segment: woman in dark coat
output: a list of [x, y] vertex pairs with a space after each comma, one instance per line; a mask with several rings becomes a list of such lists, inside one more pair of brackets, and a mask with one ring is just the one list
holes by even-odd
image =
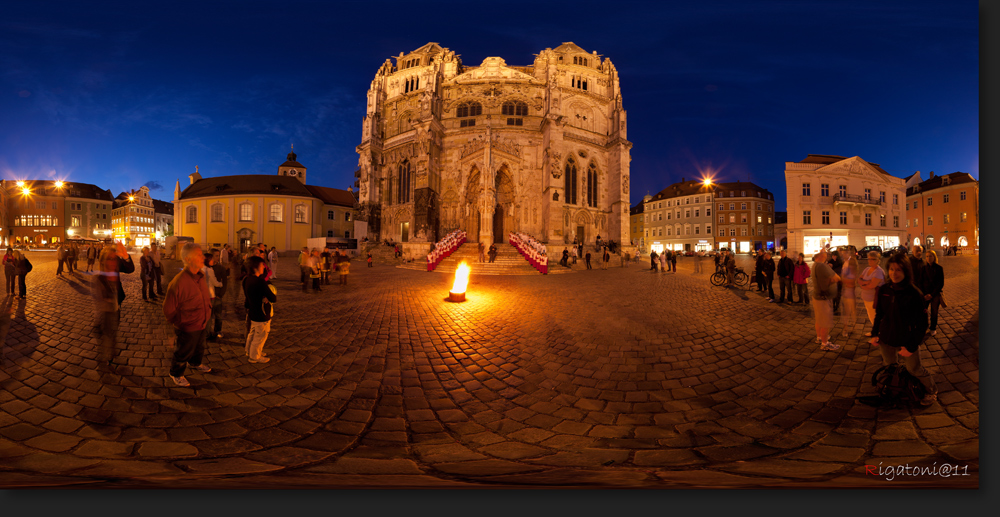
[[923, 340], [927, 322], [924, 306], [924, 295], [912, 282], [912, 273], [908, 259], [899, 253], [890, 258], [887, 264], [889, 281], [878, 289], [876, 300], [876, 315], [873, 324], [871, 344], [880, 346], [884, 364], [889, 365], [898, 363], [897, 354], [903, 356], [906, 369], [913, 375], [919, 379], [926, 389], [926, 395], [919, 403], [924, 406], [933, 405], [937, 396], [937, 388], [932, 376], [921, 364], [919, 346]]
[[760, 269], [764, 284], [768, 293], [770, 303], [774, 303], [775, 299], [773, 287], [774, 275], [776, 268], [776, 266], [769, 252], [764, 252], [760, 262]]
[[939, 265], [936, 253], [932, 250], [928, 250], [925, 255], [925, 264], [924, 273], [926, 278], [927, 292], [923, 293], [925, 302], [930, 302], [930, 322], [929, 331], [932, 336], [936, 335], [937, 331], [936, 329], [941, 298], [944, 282], [943, 268]]

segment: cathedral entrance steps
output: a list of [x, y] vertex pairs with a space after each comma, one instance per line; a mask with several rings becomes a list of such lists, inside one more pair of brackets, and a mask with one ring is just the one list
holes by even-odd
[[359, 257], [362, 262], [366, 262], [368, 253], [372, 253], [373, 263], [378, 264], [398, 265], [403, 263], [403, 259], [394, 257], [394, 248], [380, 243], [369, 242], [363, 245], [359, 253]]
[[[454, 273], [460, 263], [464, 261], [468, 263], [471, 269], [471, 275], [537, 275], [541, 274], [512, 246], [508, 244], [497, 244], [498, 252], [496, 259], [493, 263], [488, 262], [488, 253], [486, 256], [487, 262], [479, 262], [478, 243], [466, 243], [438, 264], [434, 271], [444, 273]], [[426, 271], [426, 261], [415, 261], [413, 262], [399, 265], [398, 268]], [[554, 268], [550, 265], [549, 274], [555, 274], [571, 272], [573, 270], [561, 267]]]

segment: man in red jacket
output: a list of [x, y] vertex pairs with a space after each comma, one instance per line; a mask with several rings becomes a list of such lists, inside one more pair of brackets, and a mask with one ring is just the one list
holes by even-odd
[[202, 363], [208, 328], [207, 324], [212, 313], [210, 294], [205, 276], [201, 271], [204, 265], [204, 256], [200, 247], [192, 243], [187, 243], [182, 247], [181, 256], [185, 268], [175, 276], [168, 286], [163, 305], [164, 313], [167, 319], [174, 327], [176, 337], [175, 348], [169, 375], [177, 386], [190, 386], [183, 374], [187, 365], [200, 372], [207, 373], [212, 369]]

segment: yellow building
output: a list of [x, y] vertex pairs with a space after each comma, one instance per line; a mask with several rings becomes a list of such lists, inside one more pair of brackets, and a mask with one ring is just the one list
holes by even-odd
[[652, 196], [646, 196], [643, 203], [639, 203], [635, 206], [630, 208], [630, 217], [629, 234], [632, 245], [637, 246], [640, 251], [645, 251], [644, 226], [644, 203]]
[[114, 207], [112, 211], [112, 232], [114, 240], [123, 242], [127, 247], [139, 247], [148, 246], [154, 238], [154, 216], [153, 201], [149, 194], [149, 189], [143, 185], [139, 190], [121, 193], [114, 201]]
[[218, 248], [226, 243], [240, 252], [260, 242], [281, 252], [300, 249], [307, 245], [307, 239], [327, 235], [323, 220], [328, 216], [324, 201], [306, 186], [306, 168], [295, 160], [297, 155], [293, 152], [288, 154], [288, 160], [278, 168], [278, 175], [242, 175], [202, 178], [197, 171], [189, 176], [190, 185], [181, 191], [178, 181], [174, 195], [174, 236], [189, 237], [205, 248]]

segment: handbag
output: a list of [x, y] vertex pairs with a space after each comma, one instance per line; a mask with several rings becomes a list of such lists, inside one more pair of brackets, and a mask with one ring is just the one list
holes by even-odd
[[947, 308], [947, 304], [943, 292], [939, 294], [940, 303], [940, 307], [943, 308]]

